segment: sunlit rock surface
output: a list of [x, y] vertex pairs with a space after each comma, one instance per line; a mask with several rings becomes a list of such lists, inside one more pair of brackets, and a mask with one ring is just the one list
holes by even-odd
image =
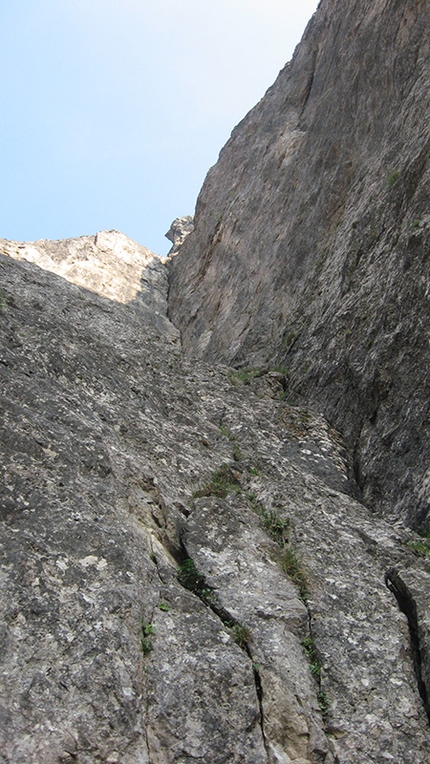
[[57, 274], [69, 281], [110, 299], [125, 304], [133, 300], [141, 301], [154, 311], [166, 312], [165, 293], [165, 284], [166, 274], [160, 257], [118, 231], [103, 231], [95, 235], [55, 241], [43, 240], [22, 243], [0, 239], [0, 248], [2, 252], [16, 259], [35, 263], [44, 269]]

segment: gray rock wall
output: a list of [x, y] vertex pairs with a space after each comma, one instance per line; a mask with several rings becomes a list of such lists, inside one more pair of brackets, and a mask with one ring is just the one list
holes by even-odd
[[289, 400], [314, 406], [341, 431], [354, 455], [355, 476], [365, 502], [389, 517], [428, 527], [429, 497], [428, 337], [429, 329], [429, 217], [430, 145], [429, 45], [430, 7], [428, 2], [384, 0], [357, 2], [322, 0], [293, 58], [258, 105], [235, 128], [216, 165], [209, 172], [196, 205], [195, 229], [171, 263], [169, 315], [181, 332], [185, 350], [203, 358], [254, 367], [282, 365], [289, 371]]
[[[415, 551], [420, 541], [412, 532], [382, 522], [348, 495], [348, 458], [340, 438], [321, 416], [283, 401], [283, 374], [274, 372], [252, 377], [183, 356], [173, 330], [132, 303], [125, 305], [93, 293], [31, 263], [0, 255], [1, 510], [0, 515], [0, 761], [9, 764], [192, 764], [338, 764], [427, 764], [430, 738], [424, 695], [429, 692], [428, 561]], [[407, 612], [416, 612], [409, 630]]]

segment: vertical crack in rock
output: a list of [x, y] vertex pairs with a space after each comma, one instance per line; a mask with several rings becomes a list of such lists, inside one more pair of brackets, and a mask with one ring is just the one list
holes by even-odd
[[268, 758], [270, 761], [268, 744], [265, 732], [264, 723], [263, 696], [263, 691], [261, 679], [259, 671], [258, 664], [254, 661], [249, 643], [244, 643], [244, 649], [251, 661], [255, 686], [259, 706], [260, 722], [260, 726], [264, 745]]
[[213, 590], [206, 582], [204, 575], [199, 572], [183, 544], [182, 544], [180, 567], [177, 577], [180, 584], [200, 599], [221, 621], [224, 627], [231, 631], [237, 629], [236, 635], [241, 634], [235, 638], [235, 642], [248, 656], [251, 664], [259, 710], [259, 722], [264, 746], [269, 762], [269, 753], [267, 740], [264, 727], [263, 690], [258, 665], [253, 658], [249, 642], [251, 635], [245, 627], [214, 599]]
[[316, 682], [318, 689], [317, 697], [319, 708], [321, 713], [322, 723], [324, 734], [327, 734], [327, 721], [328, 703], [325, 691], [323, 689], [321, 673], [322, 666], [320, 653], [317, 645], [315, 641], [312, 624], [312, 614], [308, 603], [306, 603], [306, 607], [308, 615], [308, 629], [309, 637], [302, 642], [302, 647], [309, 661], [309, 670]]
[[419, 631], [416, 602], [405, 583], [396, 569], [390, 569], [386, 574], [385, 578], [387, 587], [394, 595], [396, 599], [400, 610], [406, 616], [408, 623], [411, 641], [411, 649], [414, 668], [418, 686], [418, 690], [423, 702], [428, 719], [430, 724], [430, 703], [427, 688], [423, 678], [422, 665], [422, 655]]

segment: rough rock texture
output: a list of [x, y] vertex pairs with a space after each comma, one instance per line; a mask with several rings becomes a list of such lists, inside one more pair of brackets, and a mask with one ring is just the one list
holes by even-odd
[[[198, 204], [195, 228], [167, 268], [160, 258], [115, 231], [59, 242], [0, 242], [0, 382], [1, 388], [0, 499], [0, 764], [428, 764], [430, 753], [430, 543], [402, 524], [425, 521], [428, 500], [427, 285], [428, 225], [428, 2], [323, 0], [294, 58], [267, 95], [236, 130], [207, 179]], [[178, 331], [166, 315], [170, 288], [170, 315], [180, 327], [185, 347], [206, 360], [183, 354]], [[389, 522], [357, 500], [359, 496], [384, 511]], [[175, 247], [185, 230], [181, 221], [171, 229]], [[212, 364], [219, 359], [255, 369]]]
[[100, 295], [124, 304], [134, 301], [134, 307], [150, 314], [149, 319], [153, 323], [155, 314], [160, 314], [160, 320], [165, 329], [169, 329], [169, 323], [165, 321], [166, 307], [166, 271], [161, 258], [118, 231], [103, 231], [94, 235], [56, 241], [44, 240], [22, 243], [0, 239], [0, 251], [18, 260], [26, 260], [61, 276], [72, 283], [82, 286]]
[[256, 367], [274, 363], [289, 368], [289, 400], [315, 407], [342, 433], [354, 457], [355, 474], [365, 502], [391, 518], [402, 518], [412, 525], [429, 527], [429, 371], [430, 131], [429, 49], [430, 5], [426, 0], [366, 0], [360, 1], [322, 0], [293, 58], [264, 97], [235, 130], [206, 179], [197, 204], [194, 230], [171, 265], [169, 315], [181, 332], [185, 349], [206, 359]]
[[0, 761], [9, 764], [193, 764], [382, 764], [428, 764], [430, 732], [423, 699], [430, 690], [427, 584], [430, 568], [409, 546], [418, 541], [412, 532], [379, 520], [349, 495], [348, 456], [341, 440], [321, 416], [284, 402], [285, 376], [276, 370], [256, 377], [182, 356], [174, 328], [134, 300], [125, 305], [90, 292], [36, 266], [1, 254], [0, 370], [2, 398], [0, 556]]
[[177, 253], [188, 235], [194, 230], [194, 220], [193, 216], [183, 216], [174, 220], [169, 230], [165, 235], [167, 239], [171, 241], [173, 245], [169, 251], [168, 256], [171, 256]]

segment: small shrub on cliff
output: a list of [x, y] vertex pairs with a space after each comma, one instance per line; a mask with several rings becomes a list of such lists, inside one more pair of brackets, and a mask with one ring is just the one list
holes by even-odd
[[313, 637], [308, 637], [301, 643], [306, 656], [308, 658], [310, 667], [311, 673], [320, 678], [321, 672], [321, 663], [318, 655]]
[[324, 718], [327, 714], [329, 706], [328, 700], [325, 692], [324, 691], [320, 691], [317, 696], [319, 707]]
[[263, 376], [266, 372], [266, 369], [256, 368], [244, 368], [238, 370], [231, 375], [231, 380], [233, 384], [240, 384], [249, 385], [252, 379]]

